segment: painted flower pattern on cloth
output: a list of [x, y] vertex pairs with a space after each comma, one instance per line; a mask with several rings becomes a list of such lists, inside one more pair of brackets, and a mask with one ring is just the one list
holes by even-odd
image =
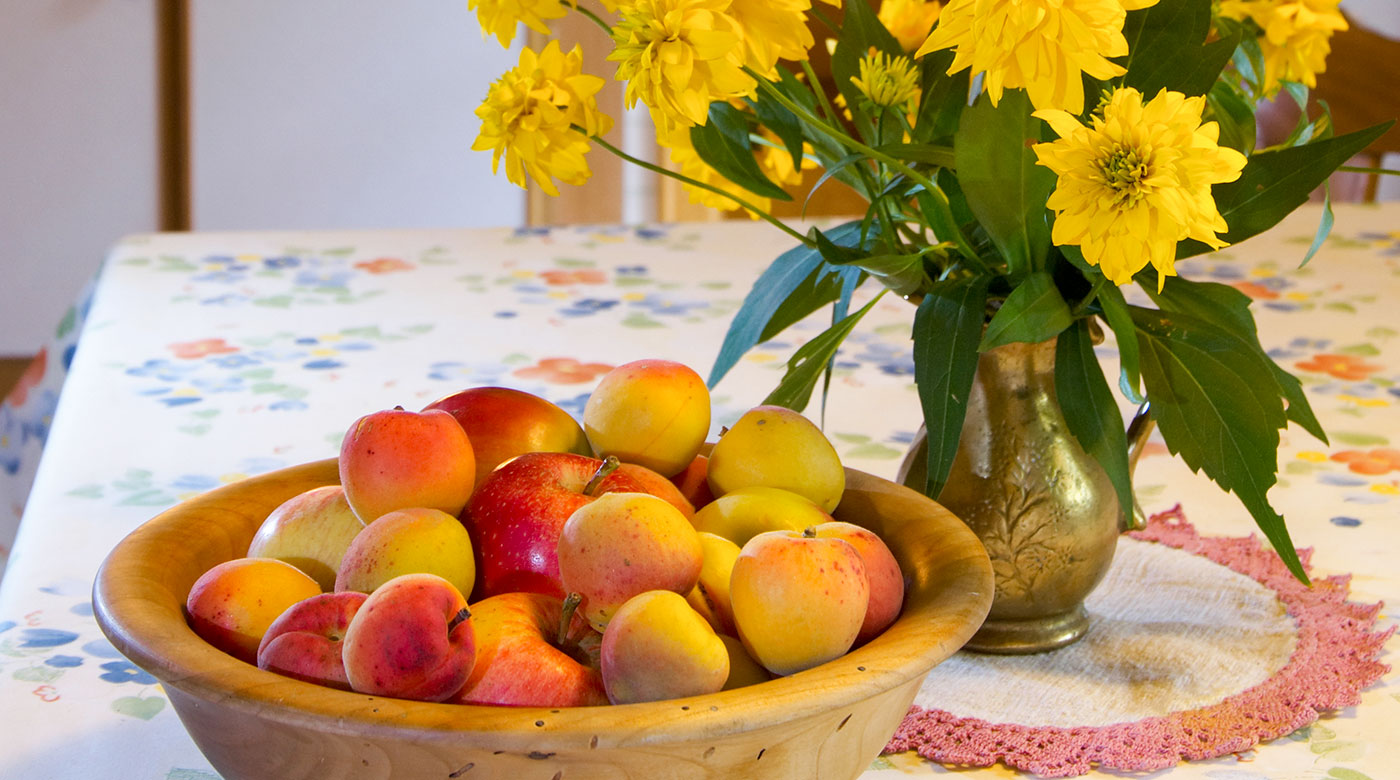
[[[578, 418], [601, 375], [627, 360], [660, 356], [683, 360], [704, 374], [752, 280], [786, 243], [741, 219], [713, 225], [588, 225], [429, 233], [298, 235], [179, 244], [133, 242], [114, 251], [105, 272], [141, 294], [142, 319], [167, 315], [184, 326], [126, 324], [134, 309], [78, 306], [46, 350], [44, 378], [0, 405], [0, 559], [15, 538], [3, 535], [7, 511], [17, 525], [28, 489], [13, 489], [14, 479], [32, 474], [54, 422], [64, 378], [81, 331], [93, 351], [77, 353], [87, 392], [102, 386], [113, 432], [121, 432], [127, 416], [159, 427], [160, 452], [133, 443], [139, 457], [103, 443], [110, 455], [56, 467], [43, 494], [43, 510], [78, 534], [114, 539], [179, 501], [244, 478], [335, 453], [347, 420], [375, 408], [419, 408], [444, 395], [474, 385], [504, 385], [537, 393]], [[1182, 277], [1229, 284], [1251, 297], [1265, 347], [1279, 365], [1297, 374], [1330, 439], [1317, 442], [1292, 426], [1285, 430], [1279, 475], [1295, 537], [1336, 561], [1372, 572], [1393, 564], [1400, 494], [1400, 328], [1389, 311], [1400, 297], [1400, 236], [1390, 229], [1400, 212], [1338, 209], [1337, 230], [1307, 267], [1297, 268], [1315, 229], [1316, 211], [1246, 244], [1176, 263]], [[4, 583], [0, 596], [0, 723], [58, 723], [73, 712], [157, 756], [185, 735], [160, 685], [118, 653], [95, 626], [90, 599], [95, 554], [45, 562], [45, 578]], [[882, 300], [836, 355], [824, 428], [846, 465], [891, 478], [915, 435], [917, 406], [906, 301]], [[1324, 721], [1229, 765], [1184, 763], [1170, 772], [1172, 780], [1249, 780], [1311, 773], [1339, 780], [1386, 778], [1384, 735], [1367, 731], [1368, 715]], [[822, 331], [830, 319], [826, 310], [795, 326], [795, 334], [758, 345], [712, 393], [715, 431], [761, 400], [802, 340]], [[1149, 511], [1181, 501], [1198, 523], [1210, 513], [1174, 491], [1176, 462], [1153, 440], [1137, 470], [1136, 488]], [[1400, 673], [1392, 671], [1362, 707], [1400, 707]], [[211, 768], [188, 761], [161, 767], [152, 777], [214, 778]], [[461, 304], [456, 311], [428, 316], [418, 296], [445, 291]], [[1097, 349], [1107, 373], [1117, 373], [1112, 335]], [[1400, 603], [1400, 592], [1368, 592], [1358, 600]], [[1352, 589], [1375, 588], [1383, 578], [1357, 576]], [[819, 392], [807, 414], [821, 414]]]

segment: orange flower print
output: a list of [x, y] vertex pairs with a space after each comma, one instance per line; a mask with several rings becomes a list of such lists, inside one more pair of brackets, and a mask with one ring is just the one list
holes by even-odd
[[535, 365], [513, 371], [514, 375], [524, 378], [537, 379], [558, 384], [580, 384], [587, 383], [612, 370], [614, 366], [602, 363], [582, 363], [572, 358], [543, 358]]
[[229, 345], [221, 338], [207, 338], [194, 341], [175, 343], [168, 345], [176, 357], [184, 359], [199, 359], [211, 355], [237, 352], [239, 348]]
[[592, 269], [584, 269], [580, 270], [554, 270], [544, 271], [539, 274], [549, 285], [589, 284], [602, 284], [607, 281], [607, 277], [603, 272]]
[[355, 263], [355, 267], [373, 274], [380, 274], [401, 271], [413, 270], [415, 266], [403, 260], [395, 258], [377, 258], [373, 260]]
[[9, 400], [15, 408], [23, 405], [27, 398], [29, 392], [40, 384], [44, 377], [47, 367], [47, 355], [46, 348], [41, 348], [25, 369], [6, 398], [0, 400]]
[[1347, 355], [1324, 353], [1318, 353], [1309, 360], [1296, 363], [1296, 367], [1303, 370], [1328, 374], [1338, 379], [1349, 380], [1362, 380], [1367, 378], [1375, 372], [1382, 370], [1382, 366], [1367, 363], [1361, 359]]
[[1330, 456], [1331, 460], [1347, 464], [1349, 470], [1356, 473], [1368, 475], [1381, 475], [1393, 471], [1400, 471], [1400, 449], [1388, 448], [1378, 448], [1367, 451], [1349, 450], [1340, 451]]
[[1279, 298], [1279, 294], [1275, 291], [1263, 285], [1249, 281], [1238, 281], [1231, 284], [1234, 287], [1247, 295], [1252, 299], [1257, 300], [1274, 300]]

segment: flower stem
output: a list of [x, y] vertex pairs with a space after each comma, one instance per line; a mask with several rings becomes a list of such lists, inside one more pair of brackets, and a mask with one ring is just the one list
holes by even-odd
[[[846, 133], [832, 127], [800, 105], [790, 99], [768, 81], [746, 66], [744, 71], [756, 80], [757, 85], [790, 111], [837, 142], [853, 151], [862, 153], [910, 179], [931, 192], [942, 192], [930, 179], [914, 170], [899, 160], [856, 140]], [[969, 251], [970, 245], [964, 235], [955, 227], [956, 234], [954, 238], [959, 249], [965, 253]], [[947, 222], [953, 224], [950, 213]], [[872, 198], [876, 193], [872, 191]]]
[[574, 2], [573, 6], [574, 10], [592, 20], [610, 36], [612, 35], [612, 28], [594, 12], [579, 4]]
[[1077, 317], [1081, 315], [1088, 306], [1096, 300], [1100, 291], [1108, 281], [1107, 276], [1100, 276], [1094, 283], [1091, 289], [1078, 303], [1074, 305], [1071, 311], [1072, 316]]
[[810, 248], [816, 248], [815, 242], [798, 232], [770, 214], [740, 197], [711, 185], [630, 155], [612, 145], [599, 136], [592, 136], [591, 140], [622, 160], [658, 174], [666, 176], [724, 197], [737, 203], [742, 207], [773, 225], [804, 245]]
[[823, 113], [833, 122], [837, 122], [837, 116], [827, 96], [823, 85], [807, 59], [800, 62], [808, 81], [808, 85], [818, 99]]

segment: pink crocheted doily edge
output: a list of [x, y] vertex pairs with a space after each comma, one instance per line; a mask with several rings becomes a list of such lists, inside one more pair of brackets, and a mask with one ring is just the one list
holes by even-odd
[[[1260, 742], [1282, 737], [1316, 721], [1320, 712], [1358, 705], [1361, 692], [1390, 669], [1375, 659], [1396, 628], [1372, 631], [1383, 604], [1365, 605], [1348, 602], [1349, 574], [1314, 581], [1311, 589], [1294, 579], [1273, 549], [1264, 549], [1256, 537], [1201, 537], [1178, 507], [1151, 517], [1145, 528], [1130, 535], [1194, 553], [1252, 578], [1274, 591], [1297, 626], [1297, 645], [1285, 667], [1260, 684], [1204, 708], [1099, 727], [1036, 727], [959, 717], [945, 711], [914, 706], [884, 750], [887, 754], [914, 750], [927, 759], [944, 764], [984, 767], [1000, 762], [1009, 767], [1048, 777], [1079, 776], [1097, 767], [1131, 771], [1150, 771], [1170, 767], [1183, 760], [1200, 760], [1248, 750]], [[1306, 568], [1312, 552], [1298, 550]]]

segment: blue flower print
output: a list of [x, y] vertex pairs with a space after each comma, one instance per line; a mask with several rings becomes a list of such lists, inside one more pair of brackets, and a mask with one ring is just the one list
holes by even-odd
[[105, 672], [98, 677], [107, 682], [118, 684], [129, 682], [146, 685], [157, 683], [156, 678], [128, 661], [112, 661], [99, 665]]
[[559, 311], [562, 315], [572, 317], [588, 316], [614, 307], [619, 304], [619, 300], [608, 300], [592, 298], [586, 298], [573, 302]]
[[26, 649], [48, 648], [59, 646], [73, 642], [78, 638], [78, 634], [73, 632], [54, 629], [38, 628], [28, 628], [20, 632], [20, 638], [19, 647]]
[[45, 665], [57, 668], [72, 668], [82, 665], [84, 659], [78, 656], [60, 655], [56, 655], [49, 658], [44, 661]]
[[291, 256], [277, 256], [275, 257], [267, 257], [263, 259], [262, 263], [265, 268], [271, 270], [277, 270], [298, 267], [302, 261], [299, 258]]

